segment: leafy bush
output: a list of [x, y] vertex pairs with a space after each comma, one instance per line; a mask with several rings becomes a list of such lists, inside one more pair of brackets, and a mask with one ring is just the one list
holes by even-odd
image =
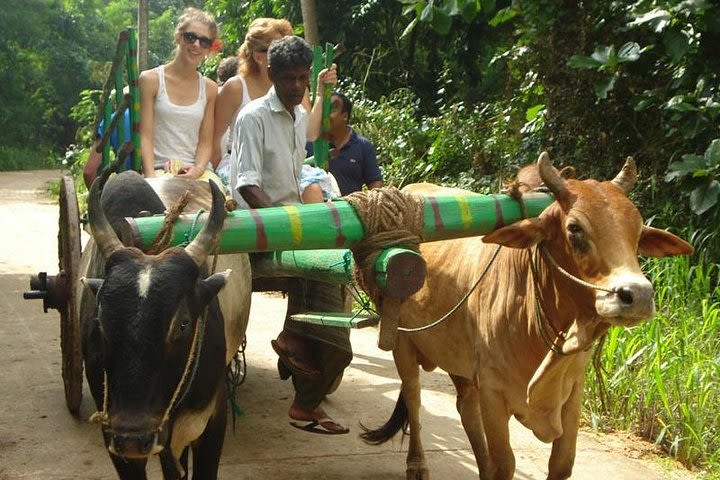
[[[400, 188], [406, 184], [423, 181], [456, 186], [480, 192], [497, 191], [499, 178], [511, 176], [517, 164], [516, 156], [519, 146], [519, 135], [509, 134], [511, 115], [499, 104], [481, 104], [472, 108], [460, 102], [441, 108], [437, 116], [422, 116], [419, 112], [419, 99], [409, 90], [401, 89], [377, 101], [362, 97], [354, 102], [352, 124], [357, 131], [374, 143], [386, 183]], [[353, 85], [345, 85], [342, 89], [352, 98], [359, 98], [359, 89]]]
[[58, 168], [58, 162], [50, 150], [42, 150], [19, 147], [5, 146], [0, 145], [0, 171], [24, 170], [28, 170], [48, 168]]

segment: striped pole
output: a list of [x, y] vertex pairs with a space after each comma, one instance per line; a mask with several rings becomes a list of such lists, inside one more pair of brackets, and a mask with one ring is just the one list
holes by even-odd
[[139, 74], [138, 61], [138, 49], [137, 32], [135, 28], [129, 27], [128, 32], [127, 64], [126, 66], [129, 89], [130, 97], [131, 95], [130, 113], [131, 140], [133, 144], [132, 169], [142, 173], [141, 153], [140, 148], [140, 93], [138, 83]]
[[[351, 204], [346, 201], [338, 201], [261, 209], [235, 210], [227, 215], [219, 242], [219, 253], [262, 252], [272, 251], [347, 248], [363, 240], [365, 235], [361, 221]], [[519, 202], [506, 195], [451, 196], [428, 196], [424, 198], [424, 241], [431, 241], [483, 235], [522, 219], [523, 215]], [[127, 218], [127, 227], [135, 245], [143, 249], [147, 248], [163, 225], [164, 215], [141, 218]], [[181, 215], [175, 225], [171, 245], [177, 245], [194, 237], [206, 220], [207, 213], [201, 215], [189, 214]], [[537, 216], [555, 200], [551, 195], [543, 193], [530, 193], [522, 196], [529, 217]]]

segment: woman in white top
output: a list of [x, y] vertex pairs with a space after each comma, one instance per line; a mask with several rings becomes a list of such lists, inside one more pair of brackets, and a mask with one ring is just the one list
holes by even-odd
[[216, 83], [200, 74], [197, 70], [216, 42], [218, 31], [217, 23], [209, 14], [194, 8], [187, 8], [178, 20], [174, 34], [176, 46], [174, 57], [168, 64], [142, 72], [139, 78], [139, 86], [141, 94], [141, 123], [140, 127], [143, 174], [147, 177], [155, 176], [158, 169], [185, 177], [198, 178], [204, 173], [212, 153], [213, 115], [217, 91]]
[[267, 51], [271, 41], [293, 34], [292, 26], [286, 19], [264, 18], [258, 18], [251, 22], [243, 43], [237, 53], [240, 64], [237, 75], [228, 80], [219, 91], [216, 103], [214, 118], [213, 151], [211, 162], [217, 174], [227, 183], [230, 168], [229, 164], [230, 150], [232, 143], [234, 121], [239, 111], [252, 100], [264, 96], [269, 90], [272, 85], [267, 72]]

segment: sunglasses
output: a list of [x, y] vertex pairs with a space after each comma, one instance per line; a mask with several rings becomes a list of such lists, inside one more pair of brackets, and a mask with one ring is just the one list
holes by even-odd
[[193, 45], [197, 40], [202, 48], [209, 48], [213, 42], [213, 40], [209, 38], [204, 36], [200, 36], [194, 32], [186, 31], [182, 33], [182, 37], [186, 44]]

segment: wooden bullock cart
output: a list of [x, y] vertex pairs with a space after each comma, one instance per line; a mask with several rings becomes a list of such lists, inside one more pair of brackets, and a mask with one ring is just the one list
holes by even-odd
[[[341, 199], [333, 202], [262, 209], [238, 210], [228, 213], [218, 247], [218, 253], [267, 252], [253, 261], [253, 278], [297, 277], [341, 284], [353, 283], [353, 255], [348, 250], [367, 240], [365, 224], [351, 203]], [[83, 363], [81, 349], [79, 293], [83, 291], [78, 276], [83, 254], [81, 247], [81, 223], [75, 186], [72, 177], [64, 176], [60, 183], [58, 243], [59, 272], [53, 276], [41, 271], [30, 279], [30, 290], [24, 293], [24, 299], [42, 299], [44, 311], [55, 308], [60, 314], [62, 367], [66, 404], [71, 413], [78, 414], [81, 402]], [[542, 192], [524, 195], [522, 203], [506, 195], [448, 196], [427, 197], [422, 202], [423, 227], [421, 235], [423, 242], [486, 234], [501, 226], [520, 220], [525, 216], [537, 216], [553, 201], [552, 197]], [[134, 31], [129, 29], [121, 33], [110, 76], [105, 86], [101, 108], [94, 126], [94, 131], [102, 117], [106, 127], [100, 146], [103, 151], [103, 169], [109, 165], [109, 137], [117, 126], [119, 138], [124, 138], [122, 117], [126, 108], [130, 109], [131, 139], [122, 150], [128, 161], [121, 162], [121, 169], [139, 169], [139, 94], [137, 90], [136, 44]], [[380, 251], [372, 267], [375, 284], [383, 295], [401, 301], [420, 289], [424, 281], [425, 265], [419, 254], [405, 248], [389, 247]], [[293, 319], [336, 327], [358, 328], [375, 323], [372, 317], [356, 314], [307, 312]], [[127, 229], [134, 245], [145, 250], [161, 229], [165, 216], [127, 219]], [[204, 224], [206, 214], [199, 213], [180, 215], [175, 224], [170, 246], [191, 240]], [[325, 52], [315, 52], [325, 63], [331, 63], [334, 50], [329, 45]], [[125, 71], [130, 92], [122, 96]], [[111, 117], [113, 101], [115, 105], [115, 117]], [[316, 63], [315, 73], [323, 66]], [[114, 86], [116, 93], [112, 99], [111, 90]]]

